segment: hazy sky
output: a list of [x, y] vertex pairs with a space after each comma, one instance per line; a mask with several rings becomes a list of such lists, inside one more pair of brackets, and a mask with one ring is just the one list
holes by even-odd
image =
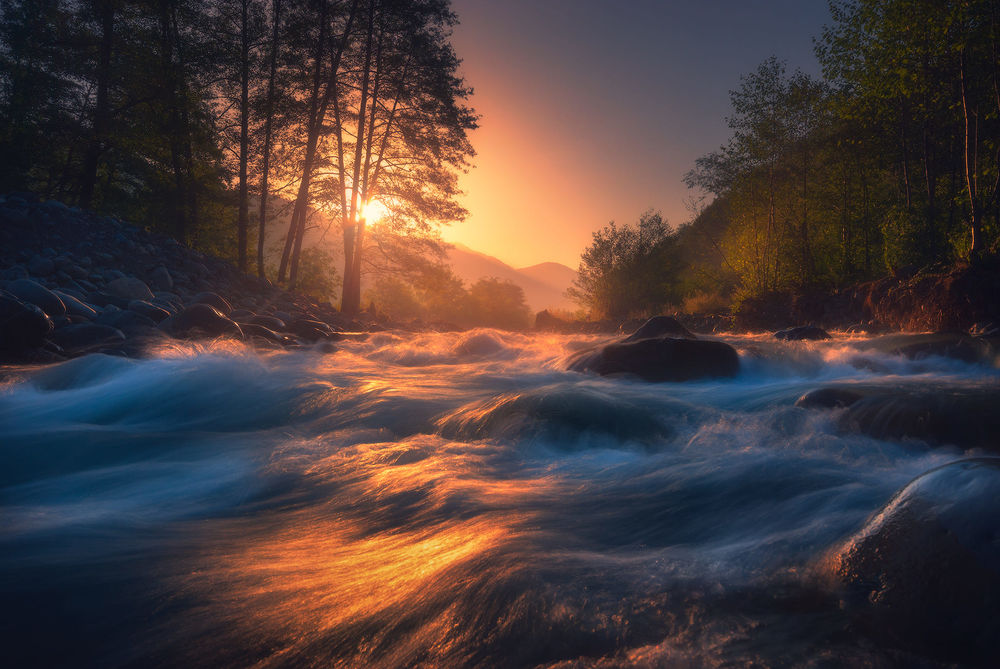
[[787, 61], [789, 67], [819, 73], [811, 44], [829, 18], [826, 0], [452, 0], [460, 21], [453, 39], [467, 81], [476, 89], [472, 103], [482, 115], [481, 128], [473, 133], [477, 165], [462, 181], [469, 218], [446, 229], [445, 238], [491, 254], [517, 267], [552, 260], [575, 267], [593, 232], [612, 220], [622, 223], [635, 220], [648, 208], [660, 209], [673, 225], [691, 218], [684, 204], [690, 194], [681, 180], [696, 158], [719, 147], [728, 137], [729, 92], [743, 75], [772, 54]]

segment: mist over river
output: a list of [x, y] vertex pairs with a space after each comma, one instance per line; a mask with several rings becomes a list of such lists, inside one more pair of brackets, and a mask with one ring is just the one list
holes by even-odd
[[5, 666], [513, 666], [936, 666], [937, 659], [888, 643], [857, 624], [823, 573], [824, 559], [916, 476], [979, 451], [909, 439], [876, 438], [843, 427], [843, 409], [813, 410], [794, 406], [800, 395], [827, 386], [1000, 395], [1000, 373], [994, 361], [968, 363], [938, 356], [910, 360], [860, 337], [814, 342], [777, 342], [769, 335], [720, 337], [739, 351], [741, 371], [734, 379], [657, 384], [564, 371], [571, 354], [605, 340], [593, 336], [527, 335], [478, 330], [464, 333], [377, 333], [362, 341], [339, 342], [338, 350], [254, 351], [235, 343], [175, 344], [142, 361], [95, 354], [44, 368], [4, 369], [0, 382], [0, 586]]

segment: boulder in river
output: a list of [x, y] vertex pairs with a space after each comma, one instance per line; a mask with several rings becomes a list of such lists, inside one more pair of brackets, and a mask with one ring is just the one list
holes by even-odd
[[949, 463], [918, 476], [893, 497], [864, 527], [823, 561], [822, 568], [842, 592], [845, 607], [868, 633], [884, 643], [929, 654], [946, 661], [986, 666], [995, 662], [996, 643], [1000, 635], [1000, 458], [976, 458]]
[[139, 279], [132, 277], [122, 277], [111, 280], [107, 285], [107, 292], [112, 295], [123, 299], [127, 301], [132, 300], [144, 300], [148, 301], [153, 299], [153, 293], [145, 283]]
[[165, 319], [171, 315], [167, 310], [144, 300], [131, 300], [127, 306], [128, 310], [144, 316], [155, 322], [159, 322]]
[[788, 341], [821, 340], [830, 339], [831, 335], [821, 328], [811, 325], [799, 326], [779, 331], [774, 334], [775, 339]]
[[57, 295], [43, 286], [29, 279], [20, 279], [8, 283], [6, 287], [7, 292], [13, 295], [23, 302], [34, 304], [44, 311], [50, 318], [65, 315], [66, 309], [64, 304]]
[[609, 344], [594, 351], [582, 352], [571, 361], [569, 369], [580, 372], [592, 372], [602, 375], [631, 374], [647, 381], [685, 381], [702, 378], [721, 377], [733, 377], [739, 373], [740, 366], [738, 354], [730, 345], [716, 341], [683, 339], [663, 337], [659, 338]]
[[56, 295], [63, 303], [68, 314], [72, 316], [77, 316], [92, 320], [97, 316], [96, 310], [88, 304], [73, 296], [61, 291], [53, 291]]
[[44, 337], [50, 333], [53, 328], [53, 324], [50, 318], [36, 305], [22, 302], [13, 295], [0, 290], [0, 351], [18, 351], [38, 347], [43, 343]]
[[879, 439], [918, 439], [930, 444], [949, 444], [964, 448], [981, 448], [1000, 453], [1000, 410], [1000, 389], [975, 387], [944, 392], [926, 388], [918, 392], [896, 391], [872, 392], [852, 402], [840, 417], [839, 424], [842, 429], [860, 432]]
[[224, 316], [212, 306], [202, 303], [196, 303], [186, 308], [180, 312], [166, 319], [160, 323], [160, 328], [169, 334], [176, 336], [191, 336], [199, 334], [204, 334], [210, 336], [230, 336], [242, 339], [244, 334], [238, 324]]
[[626, 343], [652, 338], [669, 337], [695, 339], [695, 337], [686, 327], [673, 317], [667, 316], [655, 316], [647, 321], [633, 333], [621, 342]]
[[191, 304], [206, 304], [213, 307], [224, 316], [228, 316], [232, 311], [232, 307], [226, 299], [213, 292], [207, 291], [198, 294], [191, 300]]
[[861, 399], [865, 395], [852, 389], [833, 387], [828, 387], [811, 391], [803, 395], [796, 401], [795, 406], [808, 409], [817, 408], [824, 408], [828, 409], [848, 407]]
[[116, 328], [107, 325], [94, 323], [82, 323], [69, 325], [55, 330], [49, 337], [55, 344], [68, 351], [76, 351], [87, 350], [122, 343], [125, 339], [124, 333]]
[[286, 329], [286, 323], [279, 318], [273, 316], [263, 315], [256, 315], [249, 319], [250, 323], [262, 326], [274, 331], [282, 331]]

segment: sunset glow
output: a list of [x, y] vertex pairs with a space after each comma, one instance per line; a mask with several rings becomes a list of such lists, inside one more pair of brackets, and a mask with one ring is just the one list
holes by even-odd
[[362, 203], [359, 209], [359, 218], [371, 225], [375, 225], [383, 219], [390, 213], [387, 207], [379, 201], [375, 199]]

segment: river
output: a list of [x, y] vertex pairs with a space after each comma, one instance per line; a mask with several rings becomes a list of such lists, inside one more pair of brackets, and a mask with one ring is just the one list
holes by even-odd
[[914, 361], [873, 348], [867, 339], [842, 336], [823, 342], [776, 342], [769, 335], [721, 337], [741, 353], [741, 372], [735, 379], [655, 384], [565, 371], [567, 357], [602, 340], [593, 336], [525, 335], [483, 330], [464, 333], [377, 333], [362, 341], [341, 342], [337, 351], [254, 352], [234, 343], [175, 344], [142, 361], [94, 355], [38, 369], [6, 369], [0, 381], [0, 562], [4, 652], [18, 666], [543, 666], [894, 665], [900, 657], [856, 631], [832, 592], [816, 575], [816, 565], [915, 476], [964, 455], [956, 447], [877, 439], [841, 428], [838, 410], [806, 410], [793, 405], [802, 394], [826, 385], [1000, 389], [998, 368], [937, 357]]

